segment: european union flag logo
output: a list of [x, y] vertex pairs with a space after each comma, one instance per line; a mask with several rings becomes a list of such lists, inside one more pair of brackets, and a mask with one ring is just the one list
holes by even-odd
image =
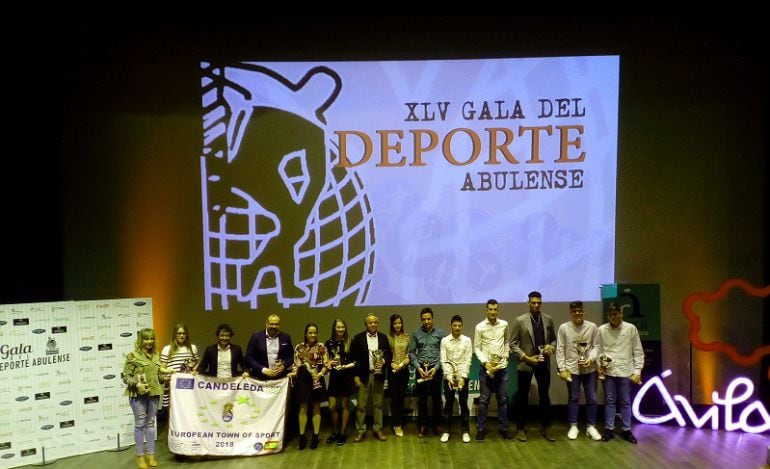
[[176, 382], [176, 388], [179, 389], [194, 389], [194, 385], [195, 379], [193, 378], [178, 378]]

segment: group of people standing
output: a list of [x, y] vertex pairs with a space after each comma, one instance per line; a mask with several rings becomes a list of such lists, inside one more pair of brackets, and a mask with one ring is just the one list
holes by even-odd
[[[373, 437], [384, 442], [383, 409], [386, 379], [389, 387], [391, 424], [396, 437], [404, 436], [403, 410], [407, 386], [414, 372], [418, 411], [418, 438], [426, 437], [430, 428], [444, 443], [450, 439], [449, 426], [456, 398], [459, 402], [462, 442], [471, 442], [468, 397], [472, 354], [480, 361], [476, 441], [484, 441], [491, 393], [495, 393], [500, 437], [527, 442], [528, 399], [532, 378], [536, 379], [539, 397], [540, 434], [548, 441], [556, 441], [551, 432], [551, 405], [549, 396], [551, 356], [555, 356], [558, 376], [567, 383], [569, 439], [578, 438], [578, 406], [581, 386], [586, 400], [587, 437], [607, 441], [613, 439], [617, 409], [621, 414], [621, 437], [636, 444], [631, 428], [630, 384], [640, 384], [644, 355], [637, 327], [623, 320], [623, 312], [615, 302], [607, 307], [608, 323], [599, 326], [585, 319], [581, 301], [570, 302], [570, 320], [555, 328], [552, 316], [541, 312], [542, 295], [535, 290], [528, 295], [528, 311], [509, 323], [499, 317], [499, 303], [492, 298], [486, 302], [486, 318], [475, 326], [473, 339], [463, 334], [463, 318], [457, 314], [450, 319], [450, 334], [434, 325], [434, 313], [428, 306], [420, 311], [421, 327], [407, 335], [402, 316], [391, 315], [388, 335], [379, 331], [379, 316], [367, 313], [363, 331], [352, 337], [344, 319], [333, 319], [329, 339], [320, 342], [318, 324], [307, 323], [302, 341], [293, 347], [290, 336], [280, 330], [280, 316], [269, 314], [264, 329], [251, 335], [245, 354], [239, 346], [230, 342], [234, 332], [227, 323], [216, 327], [217, 343], [207, 347], [200, 360], [184, 324], [176, 324], [170, 344], [157, 354], [153, 329], [140, 330], [134, 351], [127, 355], [123, 375], [134, 416], [137, 463], [139, 469], [158, 466], [154, 456], [154, 421], [164, 384], [174, 371], [191, 371], [218, 377], [251, 376], [265, 381], [290, 377], [293, 385], [297, 414], [298, 449], [318, 447], [321, 422], [321, 403], [329, 401], [332, 431], [325, 442], [341, 446], [347, 443], [351, 396], [357, 395], [353, 441], [357, 443], [367, 438], [366, 416], [371, 413]], [[606, 405], [603, 435], [596, 427], [597, 412], [596, 391], [598, 380], [604, 383]], [[515, 355], [518, 388], [512, 406], [508, 405], [508, 359]], [[515, 437], [509, 431], [509, 420], [516, 420]], [[308, 422], [312, 433], [307, 439]], [[162, 403], [168, 407], [167, 394]]]

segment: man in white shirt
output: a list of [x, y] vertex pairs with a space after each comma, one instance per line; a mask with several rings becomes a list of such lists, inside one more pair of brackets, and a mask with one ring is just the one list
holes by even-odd
[[597, 377], [595, 364], [599, 347], [597, 328], [596, 324], [584, 319], [583, 301], [575, 301], [569, 304], [571, 320], [560, 325], [557, 333], [556, 360], [559, 377], [567, 383], [568, 393], [568, 421], [570, 425], [567, 435], [569, 439], [574, 440], [579, 434], [577, 423], [579, 406], [580, 388], [582, 384], [585, 395], [587, 427], [586, 435], [595, 440], [601, 440], [601, 436], [596, 428], [597, 404], [596, 393]]
[[618, 406], [621, 414], [621, 437], [631, 443], [636, 444], [637, 440], [631, 432], [631, 412], [630, 383], [641, 384], [641, 371], [644, 365], [644, 352], [636, 325], [623, 321], [623, 314], [617, 302], [610, 302], [607, 308], [609, 323], [602, 324], [598, 329], [599, 341], [599, 356], [603, 355], [611, 359], [606, 368], [604, 384], [605, 392], [605, 428], [602, 440], [608, 441], [614, 438], [616, 409]]
[[440, 441], [444, 443], [449, 440], [450, 423], [454, 407], [455, 393], [459, 393], [459, 402], [463, 442], [467, 443], [471, 441], [469, 432], [468, 379], [472, 356], [472, 342], [468, 336], [462, 335], [463, 321], [461, 316], [456, 315], [451, 318], [451, 334], [441, 339], [440, 348], [440, 356], [444, 371], [443, 387], [445, 399], [444, 414], [446, 431], [441, 435]]
[[489, 400], [492, 392], [496, 393], [498, 418], [501, 437], [507, 440], [511, 439], [508, 429], [508, 414], [507, 409], [508, 403], [507, 392], [508, 384], [509, 330], [507, 321], [498, 318], [499, 304], [495, 299], [489, 299], [486, 304], [486, 319], [476, 325], [473, 342], [475, 355], [481, 364], [479, 372], [479, 381], [480, 391], [476, 441], [484, 441], [486, 434], [486, 424]]

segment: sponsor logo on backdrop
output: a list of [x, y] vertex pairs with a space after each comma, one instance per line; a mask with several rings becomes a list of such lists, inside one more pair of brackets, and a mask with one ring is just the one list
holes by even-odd
[[49, 338], [46, 344], [46, 355], [55, 355], [59, 354], [59, 349], [56, 340], [50, 337]]

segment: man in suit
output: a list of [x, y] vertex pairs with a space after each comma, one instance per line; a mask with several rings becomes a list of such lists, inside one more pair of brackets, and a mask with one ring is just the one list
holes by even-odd
[[245, 358], [248, 369], [251, 375], [260, 379], [278, 379], [283, 377], [290, 371], [294, 358], [293, 346], [289, 335], [280, 331], [280, 316], [271, 313], [266, 320], [266, 329], [253, 334], [249, 341]]
[[515, 403], [517, 428], [516, 439], [520, 441], [528, 441], [525, 426], [527, 418], [528, 399], [533, 374], [537, 382], [539, 398], [539, 411], [541, 423], [541, 434], [547, 441], [554, 442], [555, 438], [550, 434], [551, 418], [551, 406], [549, 394], [550, 380], [550, 358], [555, 350], [556, 336], [552, 317], [541, 312], [542, 296], [540, 292], [533, 291], [528, 294], [529, 312], [517, 317], [511, 324], [510, 351], [520, 359], [517, 368], [518, 387], [515, 397]]
[[246, 367], [244, 356], [241, 347], [230, 342], [234, 334], [230, 324], [220, 324], [216, 330], [217, 343], [209, 346], [205, 350], [201, 362], [194, 370], [207, 376], [227, 378], [234, 377], [242, 373], [244, 378], [249, 377]]
[[[384, 372], [389, 366], [392, 357], [392, 353], [388, 339], [385, 334], [378, 332], [378, 317], [371, 313], [366, 316], [365, 321], [366, 330], [356, 335], [351, 344], [351, 355], [356, 364], [355, 369], [354, 382], [358, 389], [358, 397], [356, 413], [356, 425], [357, 435], [354, 440], [355, 443], [361, 442], [366, 436], [366, 425], [365, 420], [368, 406], [372, 406], [374, 436], [381, 441], [385, 441], [386, 437], [383, 432], [383, 412], [384, 384], [385, 376]], [[382, 354], [378, 358], [377, 350]]]

